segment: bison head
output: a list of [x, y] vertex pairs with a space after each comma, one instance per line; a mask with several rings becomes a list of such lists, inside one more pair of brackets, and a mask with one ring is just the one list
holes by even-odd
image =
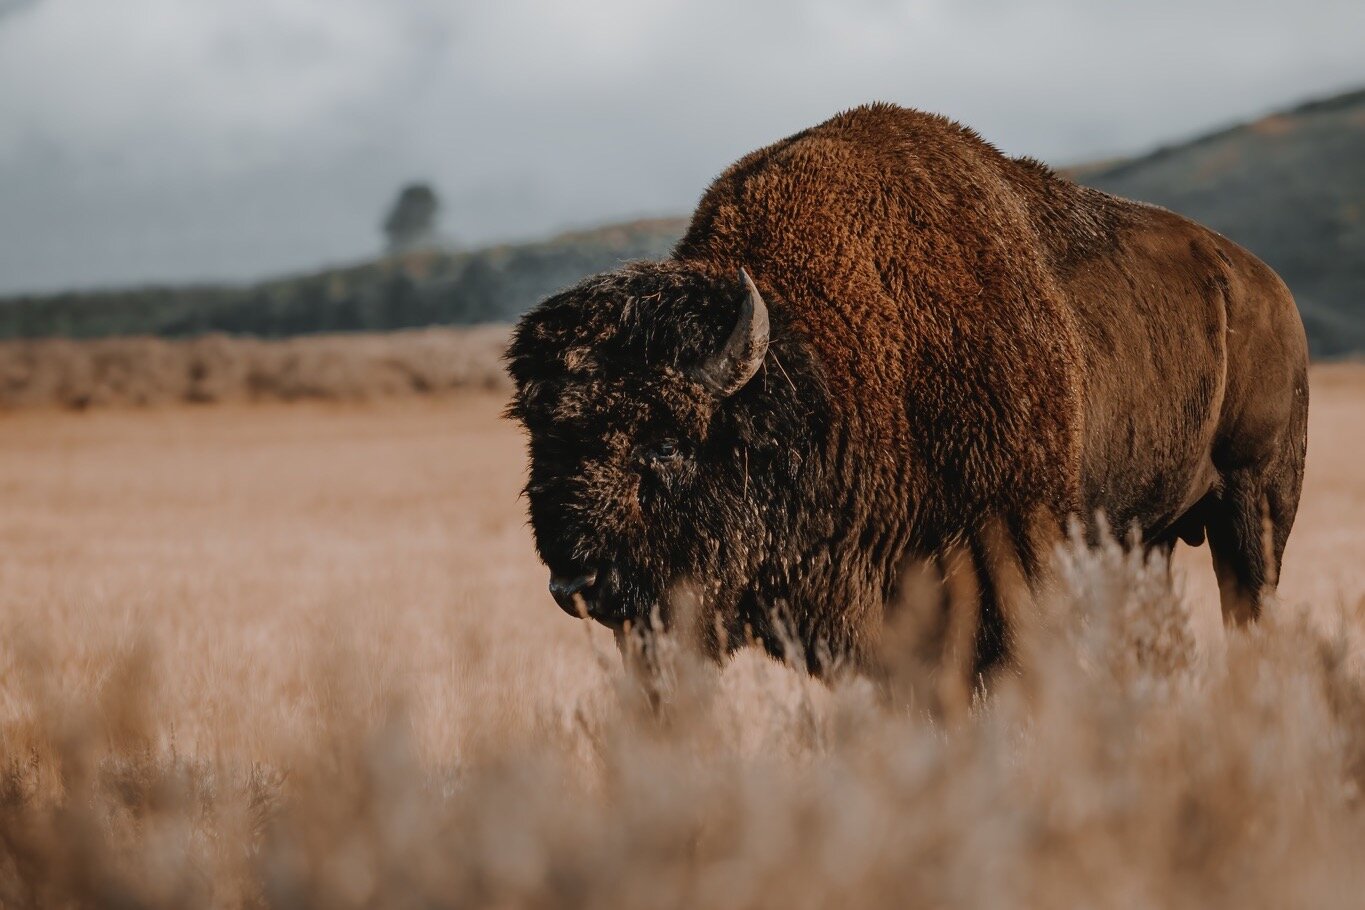
[[550, 592], [566, 612], [586, 614], [608, 625], [668, 623], [680, 590], [701, 604], [703, 640], [716, 644], [722, 636], [743, 632], [744, 610], [762, 596], [760, 568], [782, 549], [795, 514], [795, 480], [816, 437], [812, 424], [818, 411], [797, 390], [810, 387], [814, 375], [802, 353], [747, 274], [721, 275], [675, 262], [632, 266], [592, 278], [543, 302], [519, 321], [507, 357], [516, 392], [508, 413], [524, 424], [529, 436], [529, 481], [525, 489], [537, 550], [550, 571]]

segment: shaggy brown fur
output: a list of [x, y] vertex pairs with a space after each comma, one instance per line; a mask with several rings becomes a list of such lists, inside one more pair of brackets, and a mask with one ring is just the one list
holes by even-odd
[[[508, 357], [519, 392], [513, 409], [531, 431], [531, 517], [542, 555], [553, 570], [614, 579], [587, 601], [591, 613], [639, 621], [684, 579], [702, 585], [709, 620], [730, 635], [748, 627], [771, 639], [773, 611], [791, 622], [810, 655], [824, 647], [865, 660], [873, 655], [908, 562], [972, 566], [980, 609], [976, 646], [978, 669], [998, 660], [1007, 646], [1009, 613], [1041, 576], [1047, 549], [1072, 516], [1090, 524], [1101, 510], [1118, 532], [1133, 528], [1148, 546], [1210, 540], [1228, 619], [1251, 620], [1274, 581], [1298, 502], [1306, 442], [1306, 344], [1293, 298], [1270, 269], [1230, 241], [1173, 213], [1073, 185], [1032, 160], [1007, 158], [971, 131], [940, 117], [881, 103], [853, 110], [741, 159], [708, 189], [672, 259], [601, 276], [546, 302], [523, 319]], [[758, 377], [731, 397], [707, 395], [686, 368], [721, 344], [743, 298], [739, 269], [751, 273], [772, 316], [771, 347]], [[665, 438], [670, 467], [638, 451]]]

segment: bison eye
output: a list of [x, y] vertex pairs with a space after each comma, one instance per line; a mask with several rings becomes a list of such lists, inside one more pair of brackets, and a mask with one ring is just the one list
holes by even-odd
[[646, 459], [652, 461], [670, 461], [680, 456], [681, 448], [677, 440], [671, 439], [662, 439], [644, 448], [643, 454]]

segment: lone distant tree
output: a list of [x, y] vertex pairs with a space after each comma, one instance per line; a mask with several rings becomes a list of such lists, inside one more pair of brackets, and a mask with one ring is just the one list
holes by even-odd
[[400, 192], [383, 224], [383, 229], [387, 238], [388, 251], [393, 254], [427, 248], [437, 244], [437, 217], [440, 205], [437, 195], [429, 185], [424, 183], [414, 183], [404, 187]]

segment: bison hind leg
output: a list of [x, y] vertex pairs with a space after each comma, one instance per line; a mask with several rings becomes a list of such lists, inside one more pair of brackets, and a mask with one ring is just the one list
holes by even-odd
[[1259, 619], [1265, 597], [1274, 591], [1278, 582], [1283, 554], [1297, 508], [1299, 489], [1298, 473], [1290, 470], [1266, 473], [1247, 471], [1225, 474], [1222, 488], [1206, 509], [1205, 522], [1225, 623], [1242, 625]]

